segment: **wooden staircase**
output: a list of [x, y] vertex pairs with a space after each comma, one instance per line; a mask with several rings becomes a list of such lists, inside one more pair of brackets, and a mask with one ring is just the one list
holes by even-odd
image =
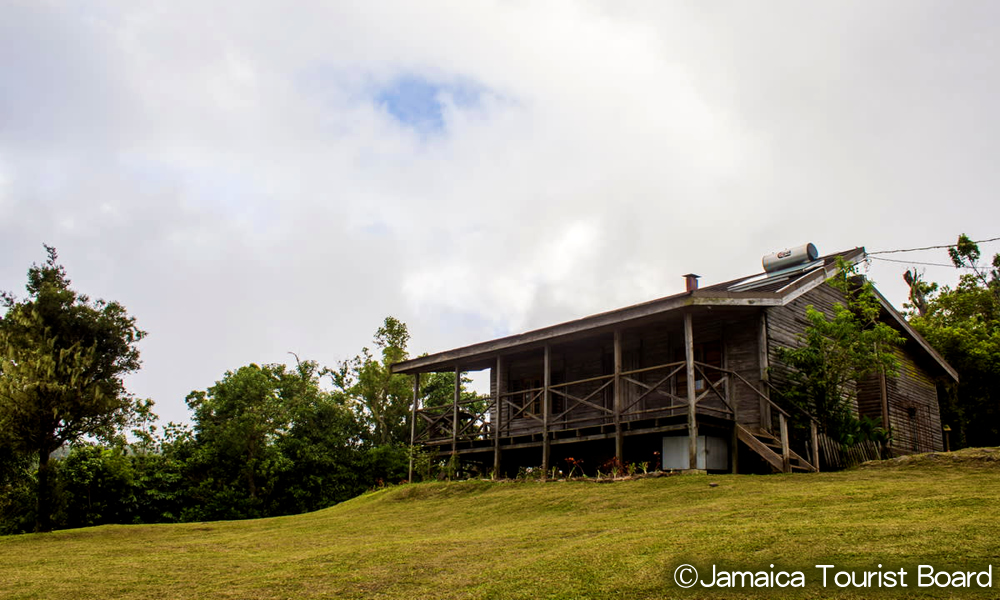
[[818, 466], [814, 465], [792, 450], [777, 437], [770, 433], [761, 429], [752, 430], [738, 423], [734, 423], [739, 440], [760, 456], [770, 465], [774, 472], [818, 472]]

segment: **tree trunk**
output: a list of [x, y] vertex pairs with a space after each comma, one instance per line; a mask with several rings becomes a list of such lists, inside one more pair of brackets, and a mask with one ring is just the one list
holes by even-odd
[[257, 489], [254, 476], [252, 467], [247, 470], [247, 479], [250, 496], [250, 498], [256, 500], [257, 498]]
[[46, 449], [41, 449], [38, 456], [39, 462], [37, 478], [36, 517], [35, 532], [47, 532], [51, 531], [50, 511], [51, 511], [51, 498], [49, 486], [49, 460], [50, 452]]

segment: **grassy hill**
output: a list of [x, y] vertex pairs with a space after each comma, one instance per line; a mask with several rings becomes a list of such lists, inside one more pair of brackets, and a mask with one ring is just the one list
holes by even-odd
[[[22, 598], [550, 598], [787, 597], [776, 589], [682, 590], [673, 584], [673, 569], [684, 563], [694, 563], [706, 577], [715, 563], [721, 569], [771, 570], [769, 564], [804, 572], [809, 581], [799, 597], [913, 597], [923, 593], [936, 597], [998, 597], [1000, 578], [1000, 449], [919, 456], [839, 473], [756, 476], [676, 476], [617, 482], [467, 482], [415, 484], [374, 492], [326, 510], [299, 516], [248, 521], [142, 526], [111, 526], [0, 538], [0, 598]], [[913, 569], [910, 588], [889, 590], [823, 588], [817, 564], [835, 564], [837, 569], [874, 568], [880, 562], [888, 569]], [[993, 564], [993, 589], [984, 591], [916, 589], [915, 565], [983, 569]]]

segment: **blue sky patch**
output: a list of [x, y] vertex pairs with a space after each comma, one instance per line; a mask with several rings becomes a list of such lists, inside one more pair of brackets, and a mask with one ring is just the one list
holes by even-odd
[[469, 108], [478, 106], [485, 90], [480, 86], [467, 83], [444, 83], [432, 81], [419, 76], [407, 75], [396, 78], [375, 92], [375, 102], [402, 124], [424, 132], [441, 132], [445, 127], [443, 110], [445, 104], [449, 101], [459, 108]]

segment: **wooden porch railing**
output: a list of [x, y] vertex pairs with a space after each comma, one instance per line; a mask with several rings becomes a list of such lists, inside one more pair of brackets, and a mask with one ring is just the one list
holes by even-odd
[[[498, 410], [503, 412], [498, 434], [503, 437], [540, 433], [545, 422], [544, 415], [530, 410], [535, 406], [543, 406], [544, 386], [500, 393], [498, 402], [491, 397], [459, 402], [457, 412], [452, 404], [416, 410], [418, 425], [415, 440], [419, 443], [443, 443], [456, 439], [463, 442], [488, 439], [496, 433], [494, 421]], [[688, 399], [675, 393], [677, 376], [685, 370], [686, 362], [681, 361], [619, 372], [623, 398], [618, 416], [623, 421], [682, 415], [688, 408]], [[549, 429], [554, 431], [584, 427], [616, 424], [614, 403], [605, 399], [615, 382], [615, 374], [609, 374], [550, 385], [548, 389], [551, 395], [562, 400], [561, 407], [550, 412], [548, 421]], [[708, 364], [695, 362], [695, 369], [704, 385], [694, 400], [699, 412], [735, 419], [736, 411], [726, 392], [730, 373]], [[646, 383], [640, 376], [648, 373], [661, 375]], [[711, 400], [720, 401], [713, 406]]]
[[[488, 416], [496, 403], [488, 397], [458, 402], [458, 411], [453, 404], [424, 408], [416, 411], [418, 422], [415, 441], [419, 443], [429, 443], [450, 441], [454, 439], [461, 441], [490, 439], [495, 431]], [[458, 417], [457, 423], [455, 419], [456, 413]]]
[[[595, 426], [612, 425], [635, 420], [685, 415], [689, 408], [688, 398], [677, 394], [678, 378], [687, 369], [685, 360], [618, 372], [620, 402], [617, 414], [614, 401], [608, 402], [608, 394], [615, 384], [616, 374], [601, 375], [547, 386], [548, 394], [563, 401], [559, 408], [550, 410], [549, 416], [532, 411], [533, 407], [551, 407], [552, 403], [544, 401], [546, 386], [500, 393], [495, 397], [481, 398], [417, 410], [416, 443], [442, 446], [449, 442], [481, 442], [502, 437], [539, 434], [548, 432]], [[746, 435], [734, 433], [733, 446], [740, 438], [781, 471], [791, 472], [793, 457], [816, 471], [819, 466], [818, 423], [805, 411], [811, 426], [811, 437], [805, 460], [791, 448], [788, 426], [789, 413], [737, 372], [695, 361], [693, 371], [700, 386], [696, 388], [695, 409], [697, 413], [713, 415], [739, 423], [734, 393], [737, 386], [744, 385], [761, 398], [770, 409], [771, 423], [762, 423], [765, 430], [778, 431], [774, 436], [781, 444], [780, 456], [766, 456], [763, 442], [748, 439], [749, 431], [741, 427]], [[500, 428], [495, 425], [501, 411]]]

